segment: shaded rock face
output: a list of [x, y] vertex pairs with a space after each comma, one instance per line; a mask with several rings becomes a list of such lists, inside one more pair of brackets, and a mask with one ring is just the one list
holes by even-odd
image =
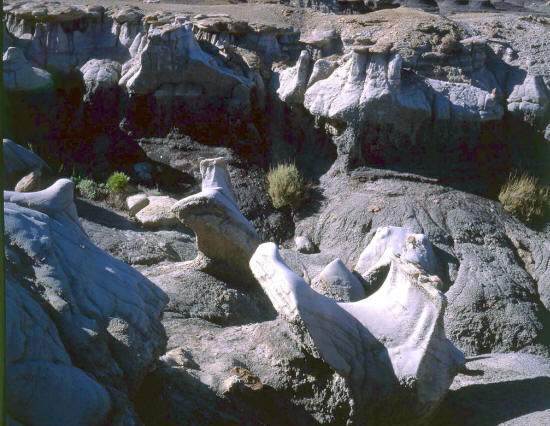
[[[375, 230], [389, 225], [404, 227], [410, 233], [423, 233], [432, 243], [435, 256], [442, 269], [441, 275], [448, 304], [445, 314], [445, 327], [450, 340], [467, 354], [501, 351], [520, 351], [547, 354], [549, 344], [544, 329], [549, 317], [548, 302], [548, 272], [546, 268], [548, 253], [545, 234], [531, 230], [510, 216], [495, 202], [434, 184], [407, 181], [387, 175], [376, 177], [376, 170], [372, 176], [373, 182], [363, 182], [340, 174], [324, 180], [326, 203], [318, 213], [297, 223], [297, 232], [309, 235], [325, 256], [339, 256], [346, 265], [356, 265], [363, 248], [375, 243]], [[383, 269], [377, 280], [382, 280], [388, 271]]]
[[[72, 131], [87, 134], [116, 133], [118, 125], [130, 135], [165, 135], [174, 127], [192, 132], [203, 140], [213, 135], [236, 133], [240, 139], [258, 142], [259, 137], [254, 118], [265, 106], [265, 91], [262, 77], [229, 47], [224, 49], [224, 43], [238, 44], [259, 50], [258, 54], [271, 60], [282, 56], [276, 36], [289, 31], [272, 28], [250, 27], [245, 23], [216, 21], [208, 25], [203, 19], [191, 20], [190, 16], [160, 12], [148, 15], [135, 8], [117, 8], [107, 11], [101, 7], [64, 7], [58, 3], [47, 4], [12, 4], [6, 6], [5, 27], [13, 42], [23, 50], [11, 46], [6, 53], [4, 78], [15, 82], [8, 72], [11, 59], [17, 51], [22, 63], [28, 59], [39, 66], [32, 72], [47, 76], [51, 73], [63, 88], [73, 78], [81, 83], [67, 95], [79, 98], [75, 109], [58, 110], [56, 115], [69, 116], [74, 125]], [[55, 117], [46, 106], [37, 110], [37, 115], [53, 129]], [[28, 137], [15, 121], [8, 129], [19, 138]], [[52, 93], [50, 103], [55, 104], [64, 94]], [[60, 137], [50, 132], [39, 136]], [[205, 123], [199, 128], [195, 127], [196, 122]], [[66, 130], [61, 136], [66, 137], [71, 133]]]
[[166, 339], [159, 317], [167, 299], [164, 293], [143, 276], [121, 261], [113, 258], [91, 243], [79, 223], [73, 200], [74, 184], [68, 180], [60, 180], [44, 191], [26, 193], [4, 192], [8, 294], [8, 316], [7, 358], [9, 406], [8, 410], [11, 417], [25, 423], [72, 424], [96, 424], [136, 418], [129, 398], [136, 392], [150, 365], [164, 350]]
[[39, 170], [49, 171], [49, 167], [47, 165], [39, 156], [11, 140], [7, 139], [3, 139], [3, 176], [6, 188], [13, 189], [19, 180], [30, 173]]

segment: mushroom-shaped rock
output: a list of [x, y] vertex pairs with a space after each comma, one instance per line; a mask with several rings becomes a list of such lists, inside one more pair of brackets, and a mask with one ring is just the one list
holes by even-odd
[[259, 237], [254, 228], [238, 209], [231, 185], [229, 175], [223, 158], [201, 160], [200, 168], [202, 179], [202, 191], [179, 201], [173, 206], [172, 210], [183, 224], [191, 228], [196, 233], [199, 254], [196, 260], [197, 264], [207, 260], [212, 272], [218, 272], [224, 275], [231, 275], [244, 280], [251, 275], [248, 265], [250, 258], [260, 242]]
[[361, 254], [354, 269], [368, 282], [372, 283], [378, 280], [379, 277], [385, 273], [390, 265], [393, 256], [398, 256], [413, 263], [420, 265], [429, 273], [434, 274], [438, 271], [438, 263], [434, 253], [432, 245], [426, 236], [422, 234], [413, 234], [405, 228], [390, 226], [378, 228], [374, 236], [371, 241]]
[[60, 179], [49, 187], [41, 191], [23, 193], [11, 191], [4, 191], [4, 201], [14, 203], [24, 207], [44, 213], [48, 215], [65, 216], [80, 227], [77, 212], [74, 203], [74, 183], [68, 179]]
[[8, 312], [9, 324], [7, 352], [9, 415], [27, 424], [94, 424], [106, 422], [117, 416], [132, 415], [131, 399], [151, 365], [165, 349], [166, 337], [160, 319], [162, 310], [167, 301], [167, 296], [149, 280], [123, 262], [109, 255], [93, 244], [80, 226], [73, 200], [74, 182], [62, 178], [46, 190], [31, 193], [4, 192], [4, 212], [6, 243], [6, 273], [8, 280]]
[[362, 285], [358, 278], [349, 271], [340, 259], [335, 259], [324, 268], [316, 282], [312, 284], [312, 288], [324, 295], [338, 301], [348, 302], [352, 302], [360, 300], [366, 297], [366, 295]]
[[361, 404], [371, 402], [375, 396], [388, 395], [396, 379], [405, 393], [415, 401], [412, 417], [422, 418], [429, 414], [441, 400], [464, 361], [463, 355], [446, 339], [443, 324], [443, 316], [446, 303], [445, 296], [436, 289], [439, 278], [427, 275], [413, 263], [395, 257], [391, 259], [390, 272], [381, 288], [370, 297], [354, 303], [339, 303], [315, 292], [307, 283], [284, 264], [275, 244], [267, 243], [259, 246], [250, 261], [250, 266], [255, 276], [279, 313], [291, 326], [296, 336], [313, 355], [321, 358], [350, 382], [356, 400]]

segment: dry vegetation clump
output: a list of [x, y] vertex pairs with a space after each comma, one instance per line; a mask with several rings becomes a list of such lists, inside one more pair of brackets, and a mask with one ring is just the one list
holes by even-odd
[[275, 208], [289, 207], [294, 210], [303, 204], [306, 199], [309, 186], [299, 172], [295, 165], [291, 163], [281, 164], [270, 170], [267, 176], [268, 182], [268, 192]]
[[550, 200], [550, 188], [541, 184], [537, 178], [524, 173], [520, 176], [516, 175], [510, 175], [507, 182], [502, 188], [498, 197], [504, 208], [506, 210], [524, 222], [530, 224], [534, 223], [543, 219], [547, 211]]

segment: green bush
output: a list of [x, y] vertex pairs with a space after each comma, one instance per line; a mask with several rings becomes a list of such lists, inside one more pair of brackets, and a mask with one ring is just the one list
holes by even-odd
[[121, 172], [114, 172], [108, 177], [106, 184], [106, 188], [110, 194], [118, 194], [123, 193], [130, 179], [127, 175]]
[[537, 178], [523, 173], [521, 176], [511, 175], [506, 183], [501, 189], [498, 197], [504, 208], [519, 219], [530, 224], [543, 219], [547, 210], [550, 199], [550, 188], [540, 184]]
[[306, 199], [308, 189], [308, 185], [302, 177], [294, 164], [279, 164], [278, 166], [270, 170], [267, 176], [268, 182], [268, 192], [275, 208], [288, 207], [294, 210], [300, 206]]
[[76, 188], [82, 197], [91, 200], [97, 200], [100, 196], [100, 189], [97, 183], [90, 179], [80, 179], [76, 184]]

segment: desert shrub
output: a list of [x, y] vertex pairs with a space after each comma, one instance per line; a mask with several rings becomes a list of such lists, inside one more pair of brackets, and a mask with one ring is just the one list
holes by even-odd
[[122, 172], [113, 172], [109, 177], [106, 182], [106, 187], [107, 191], [111, 194], [119, 194], [123, 193], [130, 180], [128, 176]]
[[442, 53], [451, 54], [460, 51], [460, 44], [457, 37], [454, 33], [450, 33], [442, 37], [439, 43], [436, 47], [436, 50]]
[[97, 200], [100, 196], [100, 189], [97, 183], [90, 179], [80, 179], [76, 184], [76, 188], [82, 197], [91, 200]]
[[308, 189], [308, 185], [302, 177], [294, 164], [281, 164], [270, 170], [267, 176], [268, 182], [268, 192], [275, 208], [289, 207], [293, 210], [300, 206], [306, 199]]
[[542, 219], [545, 215], [550, 199], [550, 188], [540, 184], [537, 178], [526, 174], [519, 175], [510, 175], [506, 183], [501, 189], [498, 197], [504, 208], [519, 219], [530, 224]]

